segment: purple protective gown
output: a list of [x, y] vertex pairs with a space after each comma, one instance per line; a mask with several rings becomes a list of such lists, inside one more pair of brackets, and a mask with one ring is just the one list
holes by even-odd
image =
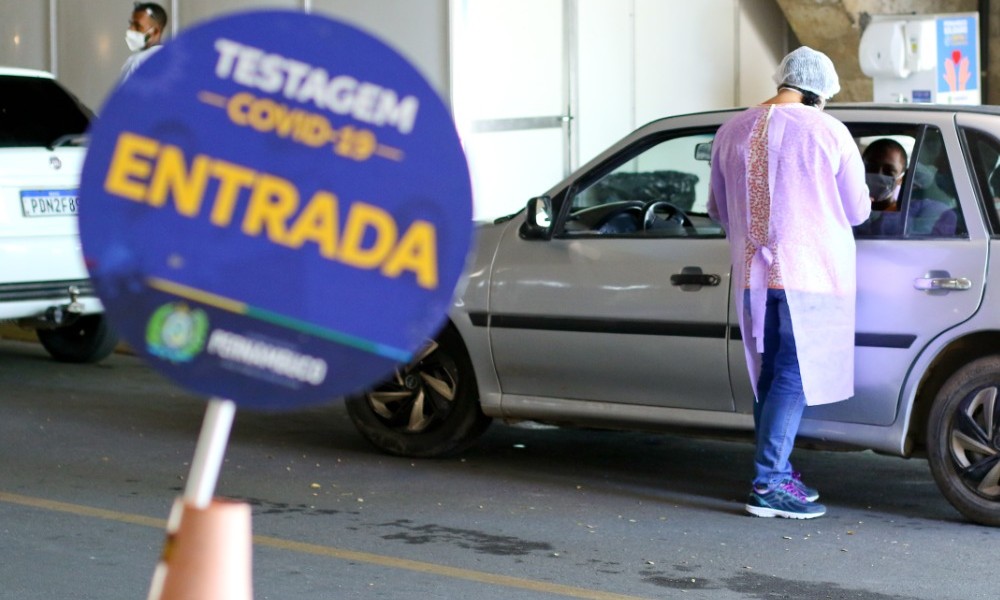
[[[752, 383], [756, 391], [763, 348], [763, 321], [767, 281], [766, 270], [772, 259], [777, 258], [790, 311], [807, 405], [819, 405], [847, 399], [854, 394], [854, 349], [856, 278], [856, 249], [851, 226], [864, 222], [870, 214], [870, 201], [860, 152], [845, 125], [819, 109], [798, 103], [754, 106], [728, 121], [718, 131], [713, 146], [709, 215], [724, 226], [729, 240], [733, 264], [732, 283]], [[769, 231], [776, 257], [766, 249], [756, 252], [751, 262], [750, 284], [751, 306], [743, 307], [746, 272], [746, 244], [749, 222], [747, 181], [750, 140], [755, 121], [766, 116], [773, 105], [768, 125], [767, 173], [771, 197]]]

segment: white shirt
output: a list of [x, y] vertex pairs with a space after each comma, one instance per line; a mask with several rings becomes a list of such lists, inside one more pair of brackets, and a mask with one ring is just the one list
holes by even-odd
[[123, 65], [119, 84], [128, 79], [139, 67], [163, 46], [157, 44], [130, 55]]

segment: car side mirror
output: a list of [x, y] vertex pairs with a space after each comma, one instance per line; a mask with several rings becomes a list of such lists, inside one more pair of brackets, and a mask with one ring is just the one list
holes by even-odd
[[712, 151], [712, 141], [696, 144], [694, 154], [694, 160], [710, 162]]
[[538, 196], [530, 199], [527, 204], [525, 220], [522, 224], [519, 232], [522, 239], [531, 240], [550, 240], [553, 232], [552, 224], [553, 220], [551, 199], [547, 196]]

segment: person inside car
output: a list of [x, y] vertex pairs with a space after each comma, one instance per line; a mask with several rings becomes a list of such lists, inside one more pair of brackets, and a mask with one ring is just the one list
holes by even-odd
[[[878, 235], [894, 236], [902, 234], [904, 227], [904, 216], [901, 211], [899, 196], [908, 162], [907, 152], [901, 144], [890, 138], [880, 138], [867, 146], [862, 155], [866, 173], [866, 182], [869, 189], [873, 216], [868, 225], [867, 233]], [[955, 233], [957, 226], [957, 213], [944, 202], [935, 198], [936, 183], [932, 171], [925, 165], [918, 163], [914, 169], [914, 178], [907, 218], [910, 224], [910, 233], [918, 235], [934, 235], [949, 236]]]
[[890, 138], [881, 138], [868, 145], [862, 155], [865, 166], [866, 178], [872, 204], [872, 210], [879, 211], [897, 211], [899, 194], [907, 166], [907, 153], [901, 144]]

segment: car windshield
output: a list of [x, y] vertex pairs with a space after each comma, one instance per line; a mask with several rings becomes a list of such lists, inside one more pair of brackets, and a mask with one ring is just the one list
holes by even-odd
[[89, 124], [89, 115], [85, 108], [70, 94], [52, 79], [21, 76], [0, 76], [0, 147], [50, 146], [67, 136], [77, 137], [85, 132]]

